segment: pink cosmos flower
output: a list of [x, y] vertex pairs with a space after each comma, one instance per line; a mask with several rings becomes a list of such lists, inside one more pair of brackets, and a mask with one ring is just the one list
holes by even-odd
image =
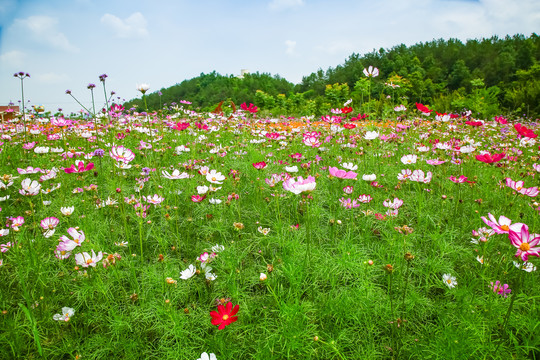
[[470, 181], [466, 179], [468, 178], [463, 175], [462, 175], [458, 177], [460, 178], [456, 178], [455, 176], [450, 176], [448, 179], [455, 183], [465, 183], [463, 182], [471, 183], [475, 183], [474, 181]]
[[527, 225], [523, 224], [520, 232], [516, 232], [511, 229], [509, 231], [509, 238], [513, 246], [514, 246], [518, 249], [515, 256], [517, 257], [521, 257], [521, 260], [525, 262], [528, 261], [529, 255], [540, 257], [540, 246], [537, 245], [540, 243], [540, 234], [530, 234], [529, 229]]
[[34, 174], [42, 171], [41, 170], [40, 168], [34, 168], [31, 166], [29, 166], [25, 169], [19, 168], [17, 169], [19, 174], [23, 175], [30, 174]]
[[109, 153], [112, 158], [117, 161], [121, 162], [128, 163], [134, 159], [135, 155], [131, 150], [127, 148], [122, 145], [118, 146], [113, 146], [110, 151]]
[[503, 152], [504, 153], [495, 154], [491, 154], [489, 153], [481, 155], [476, 155], [476, 159], [479, 161], [484, 162], [489, 164], [492, 163], [498, 162], [504, 158], [505, 157], [505, 153]]
[[191, 198], [192, 201], [198, 203], [203, 201], [206, 197], [206, 195], [201, 196], [199, 195], [192, 195]]
[[59, 219], [55, 217], [48, 217], [42, 220], [41, 219], [40, 226], [45, 230], [53, 230], [59, 223]]
[[318, 147], [320, 147], [321, 144], [318, 138], [313, 136], [305, 137], [305, 135], [303, 141], [305, 145], [315, 148]]
[[524, 182], [522, 181], [514, 181], [510, 178], [506, 178], [506, 185], [511, 188], [524, 195], [531, 196], [529, 197], [534, 197], [538, 195], [540, 191], [539, 192], [538, 187], [524, 188]]
[[293, 176], [287, 180], [283, 182], [283, 187], [284, 189], [293, 193], [297, 195], [303, 192], [309, 192], [313, 191], [316, 187], [316, 182], [314, 177], [310, 176], [305, 179], [301, 176], [299, 176], [297, 181]]
[[495, 285], [492, 281], [491, 284], [490, 288], [496, 293], [505, 297], [505, 298], [511, 293], [511, 289], [509, 289], [509, 285], [507, 284], [502, 285], [498, 279], [495, 283]]
[[515, 232], [520, 232], [521, 227], [525, 224], [521, 223], [516, 223], [512, 224], [512, 221], [508, 218], [504, 216], [500, 216], [498, 220], [490, 213], [488, 213], [489, 221], [485, 216], [480, 218], [498, 234], [508, 234], [511, 229]]
[[404, 164], [412, 164], [416, 163], [417, 159], [417, 155], [411, 154], [409, 155], [405, 155], [401, 158], [401, 162]]
[[343, 189], [343, 191], [347, 194], [352, 194], [354, 190], [353, 186], [345, 186]]
[[144, 200], [154, 205], [158, 205], [165, 200], [165, 199], [157, 194], [152, 195], [154, 196], [143, 196]]
[[406, 180], [412, 175], [412, 171], [408, 169], [403, 169], [400, 174], [397, 175], [398, 180], [402, 181]]
[[85, 240], [85, 235], [83, 231], [78, 231], [74, 228], [72, 227], [67, 230], [68, 234], [74, 239], [71, 239], [64, 235], [61, 236], [59, 240], [60, 242], [59, 247], [62, 246], [62, 249], [67, 251], [71, 251], [77, 247], [78, 246], [82, 246], [82, 244]]
[[363, 194], [358, 197], [358, 201], [362, 202], [363, 203], [368, 203], [372, 201], [374, 199], [369, 195]]
[[400, 208], [403, 204], [403, 200], [402, 200], [398, 198], [394, 198], [394, 199], [395, 200], [391, 201], [388, 199], [387, 199], [383, 202], [383, 206], [396, 210]]
[[37, 195], [38, 195], [41, 188], [41, 184], [39, 184], [36, 180], [32, 181], [31, 179], [27, 178], [22, 181], [21, 184], [22, 189], [18, 191], [20, 194], [25, 196], [28, 195], [32, 196]]
[[345, 207], [346, 209], [350, 209], [359, 207], [361, 205], [359, 204], [358, 204], [356, 200], [352, 200], [349, 198], [346, 199], [342, 197], [343, 198], [339, 199], [341, 206]]
[[74, 162], [76, 163], [69, 168], [64, 168], [64, 172], [67, 173], [80, 173], [88, 171], [94, 168], [94, 164], [93, 163], [89, 163], [85, 168], [84, 163], [84, 161], [79, 160]]
[[266, 162], [262, 161], [261, 162], [257, 162], [252, 164], [254, 168], [259, 170], [262, 169], [266, 168], [267, 165]]
[[340, 169], [336, 167], [329, 167], [329, 171], [331, 176], [334, 176], [343, 179], [356, 179], [356, 178], [358, 174], [352, 171], [347, 171]]
[[432, 178], [432, 174], [429, 170], [425, 175], [424, 172], [421, 170], [414, 170], [410, 178], [411, 181], [421, 182], [426, 183], [430, 183]]
[[436, 166], [436, 165], [440, 165], [446, 162], [446, 161], [435, 159], [429, 159], [425, 161], [427, 162], [425, 163], [429, 163], [428, 164]]

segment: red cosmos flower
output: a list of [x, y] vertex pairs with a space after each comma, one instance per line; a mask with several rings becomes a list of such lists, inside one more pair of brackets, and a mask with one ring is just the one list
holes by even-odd
[[487, 153], [487, 154], [480, 155], [476, 155], [476, 159], [479, 161], [487, 163], [493, 163], [497, 162], [501, 160], [505, 157], [505, 153], [495, 154], [491, 154]]
[[350, 119], [350, 121], [357, 121], [362, 120], [367, 118], [369, 116], [366, 114], [358, 114], [357, 116]]
[[344, 128], [349, 129], [353, 129], [357, 126], [355, 124], [351, 123], [347, 123], [343, 125]]
[[433, 111], [426, 106], [420, 103], [416, 103], [416, 106], [419, 111], [427, 115], [428, 115]]
[[253, 114], [257, 112], [258, 110], [258, 109], [254, 104], [250, 103], [248, 107], [245, 102], [242, 105], [241, 103], [241, 108], [246, 111], [248, 111]]
[[207, 130], [209, 129], [208, 125], [196, 122], [195, 125], [201, 130]]
[[225, 306], [221, 305], [217, 305], [218, 311], [211, 311], [210, 314], [212, 318], [211, 322], [213, 326], [214, 325], [219, 325], [218, 330], [222, 330], [228, 325], [234, 322], [238, 319], [236, 315], [239, 309], [239, 305], [237, 305], [233, 308], [232, 302], [228, 302]]
[[73, 165], [69, 168], [64, 168], [65, 173], [81, 173], [87, 171], [88, 171], [94, 168], [94, 164], [93, 163], [89, 163], [85, 168], [84, 163], [84, 161], [76, 161], [74, 165]]
[[503, 125], [508, 123], [507, 120], [507, 119], [502, 116], [495, 116], [494, 119], [496, 122]]
[[187, 129], [190, 125], [190, 123], [184, 122], [185, 123], [178, 122], [171, 128], [173, 129], [181, 131]]
[[480, 121], [466, 121], [465, 124], [475, 127], [478, 127], [483, 125], [484, 124]]
[[515, 124], [514, 127], [519, 134], [525, 137], [534, 138], [535, 138], [539, 135], [536, 134], [530, 129], [518, 123], [519, 124]]
[[341, 113], [344, 114], [350, 113], [354, 110], [353, 109], [352, 107], [344, 107], [341, 109]]
[[262, 161], [263, 162], [257, 162], [252, 164], [255, 169], [263, 169], [267, 166], [266, 162]]

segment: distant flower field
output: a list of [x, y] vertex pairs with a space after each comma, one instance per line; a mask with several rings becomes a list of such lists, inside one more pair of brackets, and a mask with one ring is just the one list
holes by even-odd
[[[26, 117], [2, 122], [0, 145], [0, 248], [0, 358], [11, 359], [429, 359], [531, 359], [540, 357], [538, 274], [540, 243], [539, 156], [538, 123], [520, 119], [474, 119], [469, 114], [435, 114], [425, 105], [395, 107], [401, 119], [370, 121], [349, 103], [321, 118], [259, 118], [255, 104], [244, 104], [230, 115], [194, 112], [185, 100], [172, 114], [127, 112], [115, 104], [108, 113], [89, 119]], [[372, 68], [367, 76], [378, 76]]]

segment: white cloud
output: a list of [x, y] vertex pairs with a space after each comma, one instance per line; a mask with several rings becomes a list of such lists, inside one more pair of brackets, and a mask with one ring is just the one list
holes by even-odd
[[286, 53], [289, 54], [293, 54], [296, 47], [296, 41], [290, 40], [286, 40], [285, 42], [286, 48], [287, 46]]
[[269, 8], [273, 10], [282, 10], [290, 8], [292, 8], [304, 5], [304, 1], [302, 0], [272, 0], [269, 4]]
[[113, 15], [107, 13], [101, 18], [101, 22], [110, 28], [114, 31], [116, 37], [121, 38], [144, 38], [148, 36], [147, 23], [146, 18], [139, 12], [137, 12], [132, 14], [127, 18], [123, 20]]
[[14, 50], [10, 51], [0, 55], [0, 62], [4, 62], [9, 65], [12, 66], [20, 66], [23, 62], [25, 55], [23, 52], [17, 50]]
[[48, 45], [56, 49], [71, 52], [77, 52], [78, 48], [71, 44], [65, 35], [57, 29], [58, 19], [47, 16], [38, 15], [36, 16], [31, 16], [25, 19], [15, 19], [14, 24], [15, 30], [19, 29], [30, 36], [35, 42]]

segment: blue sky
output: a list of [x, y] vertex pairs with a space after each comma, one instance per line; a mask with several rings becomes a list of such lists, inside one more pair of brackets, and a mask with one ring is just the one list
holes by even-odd
[[98, 76], [104, 73], [108, 74], [107, 91], [114, 90], [121, 98], [130, 99], [140, 95], [135, 89], [137, 83], [148, 83], [153, 91], [214, 70], [222, 74], [239, 74], [241, 69], [278, 74], [295, 83], [314, 71], [343, 63], [353, 52], [362, 54], [382, 47], [387, 48], [403, 43], [408, 45], [440, 38], [457, 38], [461, 40], [521, 33], [527, 36], [540, 29], [540, 2], [536, 0], [348, 0], [323, 1], [319, 0], [190, 0], [125, 1], [121, 0], [0, 0], [0, 106], [20, 99], [20, 83], [12, 74], [21, 71], [30, 73], [31, 78], [25, 80], [25, 98], [52, 111], [59, 107], [72, 112], [80, 108], [64, 91], [68, 89], [87, 106], [90, 101], [90, 93], [86, 87], [90, 82], [97, 85], [97, 104], [104, 99]]

